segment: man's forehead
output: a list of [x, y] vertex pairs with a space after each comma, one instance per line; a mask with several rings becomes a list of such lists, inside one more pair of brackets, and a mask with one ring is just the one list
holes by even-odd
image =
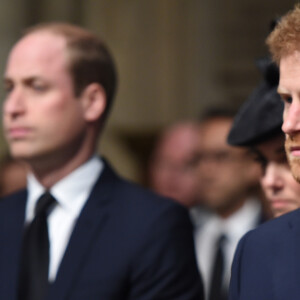
[[24, 37], [19, 41], [15, 45], [12, 49], [10, 53], [9, 59], [16, 58], [23, 58], [26, 56], [27, 59], [38, 59], [45, 60], [50, 59], [54, 56], [58, 56], [64, 52], [65, 48], [66, 42], [64, 38], [56, 34], [50, 32], [44, 31], [32, 33]]
[[7, 63], [5, 74], [5, 76], [11, 76], [16, 72], [21, 75], [22, 72], [29, 73], [33, 73], [38, 72], [39, 69], [49, 68], [50, 69], [59, 66], [65, 66], [66, 60], [65, 47], [66, 43], [63, 37], [54, 34], [50, 32], [37, 32], [28, 35], [21, 39], [13, 48], [10, 53]]
[[282, 57], [280, 61], [279, 67], [280, 73], [280, 78], [279, 82], [278, 91], [280, 93], [285, 93], [289, 92], [289, 84], [291, 79], [293, 83], [295, 79], [296, 78], [300, 78], [300, 53], [297, 49], [296, 51]]

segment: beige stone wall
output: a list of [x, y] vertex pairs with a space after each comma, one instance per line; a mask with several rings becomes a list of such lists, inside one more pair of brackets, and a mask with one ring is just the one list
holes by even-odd
[[[2, 0], [0, 4], [0, 67], [2, 73], [8, 48], [24, 26], [41, 21], [63, 20], [81, 24], [102, 36], [109, 44], [116, 59], [120, 76], [120, 82], [116, 102], [99, 150], [107, 156], [122, 174], [137, 181], [142, 181], [141, 167], [153, 136], [158, 129], [167, 124], [180, 119], [195, 118], [208, 106], [224, 104], [236, 106], [242, 102], [254, 86], [258, 78], [258, 73], [253, 65], [254, 58], [267, 54], [264, 44], [270, 20], [280, 15], [292, 7], [295, 1], [287, 0], [283, 1], [239, 0], [223, 1], [197, 0], [44, 0]], [[2, 142], [1, 153], [5, 149]]]

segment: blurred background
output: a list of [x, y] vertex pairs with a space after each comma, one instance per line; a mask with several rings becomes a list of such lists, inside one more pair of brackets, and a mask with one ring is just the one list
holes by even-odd
[[[38, 22], [53, 21], [66, 21], [81, 25], [101, 36], [108, 44], [115, 58], [119, 74], [119, 87], [114, 107], [99, 147], [99, 152], [109, 159], [122, 175], [137, 182], [142, 183], [144, 176], [143, 172], [154, 141], [159, 131], [170, 123], [188, 119], [197, 119], [206, 108], [225, 104], [236, 108], [244, 101], [259, 79], [259, 73], [254, 64], [254, 60], [267, 54], [265, 39], [270, 29], [271, 20], [277, 18], [293, 7], [296, 1], [288, 0], [241, 0], [219, 1], [201, 0], [35, 0], [0, 0], [0, 71], [3, 75], [7, 54], [11, 46], [19, 36], [23, 29]], [[0, 144], [0, 155], [4, 156], [7, 149], [1, 132]], [[1, 99], [4, 93], [1, 87]]]

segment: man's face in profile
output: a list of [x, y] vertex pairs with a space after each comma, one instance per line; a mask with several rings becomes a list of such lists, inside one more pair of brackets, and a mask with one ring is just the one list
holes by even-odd
[[11, 154], [15, 157], [30, 161], [45, 159], [55, 162], [58, 156], [66, 158], [76, 151], [85, 130], [83, 115], [82, 103], [74, 96], [72, 79], [67, 69], [67, 56], [65, 48], [65, 40], [61, 37], [50, 32], [43, 31], [30, 34], [19, 41], [12, 50], [8, 59], [4, 79], [6, 95], [3, 107], [3, 121], [5, 136], [9, 144]]
[[294, 51], [293, 53], [283, 57], [280, 62], [280, 80], [278, 88], [279, 93], [284, 102], [283, 124], [282, 128], [286, 135], [285, 148], [292, 172], [297, 181], [300, 182], [300, 52]]

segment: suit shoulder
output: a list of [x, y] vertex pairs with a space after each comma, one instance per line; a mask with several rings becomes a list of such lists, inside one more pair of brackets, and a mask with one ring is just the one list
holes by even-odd
[[155, 210], [172, 209], [180, 211], [186, 214], [187, 210], [183, 206], [172, 199], [159, 195], [154, 192], [147, 189], [136, 184], [125, 180], [122, 180], [120, 183], [118, 188], [116, 192], [123, 195], [123, 201], [125, 200], [127, 203], [132, 205], [135, 207], [146, 210], [151, 208]]
[[15, 206], [19, 206], [21, 203], [25, 203], [27, 196], [27, 190], [25, 189], [23, 189], [8, 195], [1, 198], [0, 199], [0, 210], [2, 209], [12, 207], [10, 208], [15, 208]]
[[192, 226], [187, 209], [174, 200], [160, 196], [136, 184], [124, 180], [120, 180], [113, 190], [111, 199], [113, 203], [113, 214], [118, 220], [118, 221], [126, 226], [130, 226], [134, 227], [135, 232], [150, 232], [154, 234], [156, 230], [158, 231], [171, 230], [174, 228], [182, 227], [186, 230], [192, 231]]
[[256, 228], [247, 233], [243, 238], [242, 242], [249, 244], [254, 244], [258, 242], [262, 243], [262, 244], [266, 243], [270, 245], [271, 242], [275, 243], [279, 242], [282, 243], [284, 239], [288, 239], [294, 227], [300, 229], [300, 209], [296, 209], [298, 210], [293, 211], [281, 216], [268, 221], [262, 224]]
[[143, 207], [148, 208], [149, 206], [162, 208], [163, 207], [173, 207], [179, 210], [186, 210], [183, 206], [171, 199], [161, 196], [150, 190], [126, 179], [118, 175], [109, 164], [105, 160], [105, 167], [104, 171], [96, 185], [101, 186], [105, 185], [110, 187], [112, 195], [114, 199], [118, 204], [122, 205], [122, 203], [126, 202], [126, 205], [134, 205], [141, 208]]
[[1, 198], [0, 203], [0, 230], [1, 234], [3, 233], [3, 229], [8, 228], [10, 228], [10, 226], [14, 226], [19, 223], [23, 226], [24, 215], [26, 203], [26, 199], [27, 191], [23, 190], [5, 197]]
[[126, 226], [136, 227], [135, 231], [139, 231], [148, 230], [152, 227], [170, 228], [170, 226], [177, 226], [179, 223], [184, 228], [191, 227], [188, 210], [178, 203], [171, 199], [160, 196], [149, 190], [125, 179], [117, 175], [111, 167], [106, 167], [103, 173], [96, 184], [92, 193], [91, 198], [95, 204], [100, 203], [107, 203], [112, 218], [119, 221], [117, 222]]

